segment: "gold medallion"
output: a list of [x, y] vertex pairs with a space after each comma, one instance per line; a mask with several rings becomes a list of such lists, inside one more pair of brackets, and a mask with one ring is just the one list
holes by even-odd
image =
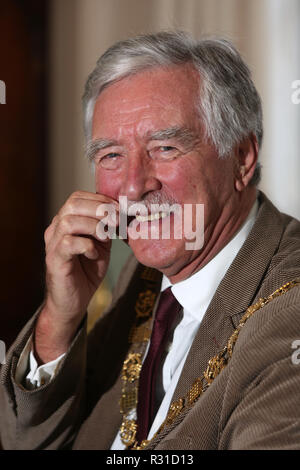
[[137, 353], [130, 353], [127, 358], [124, 362], [122, 372], [122, 379], [131, 383], [138, 379], [141, 370], [142, 364], [141, 354]]
[[135, 421], [133, 420], [124, 419], [121, 426], [120, 430], [120, 434], [122, 442], [128, 447], [131, 447], [135, 442], [136, 435], [137, 431], [137, 425]]
[[148, 317], [151, 315], [154, 305], [156, 298], [156, 294], [148, 288], [146, 291], [139, 293], [139, 295], [135, 306], [135, 310], [137, 314], [137, 318], [143, 318]]

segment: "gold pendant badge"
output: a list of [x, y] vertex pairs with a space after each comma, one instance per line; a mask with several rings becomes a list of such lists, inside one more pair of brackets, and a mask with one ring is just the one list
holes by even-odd
[[135, 442], [136, 435], [137, 431], [137, 425], [135, 421], [133, 420], [124, 419], [121, 426], [120, 430], [120, 434], [122, 442], [128, 447], [131, 447]]
[[124, 362], [122, 372], [122, 379], [131, 383], [138, 379], [141, 370], [142, 364], [141, 354], [137, 353], [130, 353], [127, 358]]
[[135, 310], [137, 314], [137, 318], [144, 318], [149, 317], [152, 313], [152, 312], [156, 298], [156, 294], [148, 288], [146, 291], [139, 293], [139, 295], [135, 306]]

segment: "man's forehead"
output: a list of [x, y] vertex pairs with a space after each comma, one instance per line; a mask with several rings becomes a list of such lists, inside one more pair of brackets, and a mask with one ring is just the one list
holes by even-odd
[[186, 116], [194, 114], [196, 98], [199, 89], [198, 82], [181, 67], [177, 66], [175, 70], [159, 68], [148, 71], [141, 72], [133, 76], [126, 77], [104, 89], [98, 97], [94, 109], [93, 128], [102, 129], [111, 126], [122, 126], [123, 128], [138, 125], [146, 127], [143, 133], [155, 130], [162, 130], [177, 126], [183, 126]]

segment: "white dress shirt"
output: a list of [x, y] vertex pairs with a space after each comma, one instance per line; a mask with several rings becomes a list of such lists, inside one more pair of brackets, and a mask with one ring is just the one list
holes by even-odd
[[[162, 292], [170, 286], [174, 295], [183, 308], [183, 315], [181, 320], [174, 331], [172, 344], [168, 347], [168, 351], [162, 369], [163, 398], [148, 435], [148, 439], [151, 439], [166, 417], [172, 398], [188, 353], [204, 315], [212, 299], [217, 288], [249, 234], [255, 221], [259, 203], [256, 201], [243, 225], [228, 244], [206, 265], [192, 276], [185, 280], [172, 285], [167, 277], [163, 275], [161, 290]], [[26, 387], [35, 388], [52, 379], [55, 374], [55, 370], [63, 355], [50, 363], [38, 367], [32, 352], [30, 352], [30, 370], [26, 376]], [[24, 371], [28, 362], [28, 356], [31, 345], [29, 340], [19, 360], [16, 376], [16, 380], [20, 382], [25, 375]], [[119, 431], [112, 445], [110, 450], [123, 450], [125, 447], [121, 441]], [[135, 418], [137, 412], [133, 410], [130, 418]]]

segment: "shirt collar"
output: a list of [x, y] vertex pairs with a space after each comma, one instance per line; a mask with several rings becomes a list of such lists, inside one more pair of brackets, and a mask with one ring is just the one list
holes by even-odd
[[185, 312], [189, 312], [198, 322], [202, 318], [218, 286], [249, 234], [254, 224], [258, 209], [258, 201], [256, 200], [246, 220], [236, 234], [231, 240], [213, 259], [197, 272], [188, 278], [173, 285], [168, 278], [164, 275], [162, 281], [161, 292], [171, 286], [171, 290], [178, 301], [182, 306]]

